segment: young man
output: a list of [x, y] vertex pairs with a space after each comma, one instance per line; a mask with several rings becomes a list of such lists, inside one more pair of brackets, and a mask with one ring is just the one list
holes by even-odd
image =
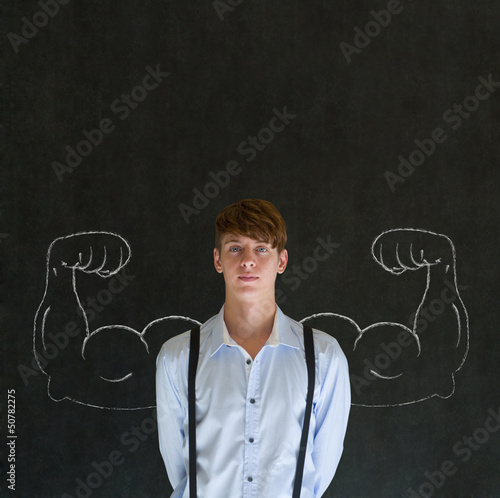
[[[275, 302], [275, 276], [284, 272], [288, 262], [285, 222], [275, 207], [264, 200], [246, 199], [228, 206], [217, 216], [214, 266], [225, 280], [225, 302], [219, 313], [201, 326], [196, 384], [196, 479], [198, 496], [204, 498], [291, 498], [294, 485], [302, 430], [305, 417], [308, 386], [303, 325], [284, 315]], [[325, 333], [313, 330], [315, 383], [300, 497], [304, 498], [321, 497], [334, 476], [342, 451], [350, 404], [350, 389], [347, 362], [336, 340]], [[158, 355], [156, 383], [160, 448], [174, 492], [172, 497], [190, 497], [189, 462], [188, 370], [189, 366], [190, 331], [166, 341]]]

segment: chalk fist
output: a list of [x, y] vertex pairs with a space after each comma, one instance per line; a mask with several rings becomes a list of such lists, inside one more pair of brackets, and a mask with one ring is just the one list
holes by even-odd
[[372, 256], [384, 269], [394, 274], [401, 274], [408, 270], [414, 271], [424, 267], [428, 267], [441, 264], [445, 266], [446, 270], [454, 265], [455, 253], [454, 247], [450, 239], [444, 235], [417, 229], [396, 229], [381, 233], [374, 241], [372, 245]]
[[129, 261], [131, 254], [130, 246], [121, 236], [108, 232], [83, 232], [55, 239], [48, 251], [48, 258], [49, 270], [57, 273], [58, 269], [62, 267], [78, 270], [87, 273], [93, 273], [103, 277], [111, 276], [123, 268]]

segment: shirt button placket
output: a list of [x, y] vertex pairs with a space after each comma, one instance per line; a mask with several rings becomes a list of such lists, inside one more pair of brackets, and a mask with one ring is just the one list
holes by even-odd
[[244, 469], [244, 475], [245, 483], [244, 488], [247, 492], [243, 493], [245, 497], [257, 497], [258, 444], [256, 441], [256, 436], [259, 432], [258, 429], [260, 410], [258, 400], [258, 395], [260, 391], [260, 375], [259, 362], [254, 361], [250, 372], [248, 385], [246, 413], [246, 421], [245, 425], [246, 431], [245, 438], [246, 442], [246, 446], [245, 450], [248, 456], [245, 460], [248, 466]]

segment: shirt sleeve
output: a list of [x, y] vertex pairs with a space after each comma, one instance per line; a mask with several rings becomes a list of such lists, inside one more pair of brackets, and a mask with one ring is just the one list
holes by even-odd
[[328, 487], [334, 476], [343, 450], [343, 444], [351, 402], [350, 384], [347, 360], [338, 343], [335, 341], [330, 343], [324, 352], [319, 351], [319, 366], [318, 371], [320, 383], [320, 391], [314, 409], [316, 423], [312, 456], [315, 468], [315, 483], [314, 496], [321, 497]]
[[184, 424], [186, 409], [181, 400], [181, 395], [179, 391], [178, 372], [182, 372], [182, 366], [179, 366], [178, 358], [167, 353], [167, 343], [162, 348], [157, 358], [156, 377], [156, 391], [159, 445], [171, 485], [174, 489], [178, 487], [179, 483], [187, 478], [187, 474], [183, 456], [183, 448], [185, 437]]

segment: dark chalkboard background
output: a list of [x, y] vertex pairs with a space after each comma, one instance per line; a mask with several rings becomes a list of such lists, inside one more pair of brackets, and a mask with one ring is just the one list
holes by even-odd
[[[6, 489], [7, 466], [2, 471], [2, 496], [43, 497], [169, 497], [170, 488], [158, 448], [153, 410], [118, 411], [92, 408], [69, 401], [54, 402], [47, 395], [47, 376], [37, 372], [21, 377], [20, 366], [33, 369], [33, 321], [44, 292], [46, 251], [55, 238], [82, 231], [112, 231], [126, 238], [133, 251], [126, 272], [135, 277], [96, 317], [90, 328], [119, 323], [141, 330], [153, 319], [177, 314], [204, 321], [218, 311], [223, 301], [223, 283], [212, 267], [213, 221], [222, 207], [242, 197], [270, 199], [280, 210], [288, 223], [290, 263], [300, 264], [315, 249], [317, 237], [329, 237], [341, 245], [295, 290], [280, 280], [277, 285], [285, 297], [281, 308], [297, 320], [318, 312], [337, 312], [355, 319], [361, 327], [384, 320], [406, 323], [418, 304], [425, 277], [417, 272], [399, 278], [383, 271], [370, 257], [371, 241], [383, 231], [398, 227], [420, 228], [448, 235], [456, 245], [458, 278], [470, 320], [470, 351], [456, 378], [456, 393], [448, 399], [434, 398], [406, 406], [383, 408], [352, 407], [342, 462], [325, 497], [390, 497], [395, 496], [500, 497], [500, 432], [489, 418], [500, 409], [498, 310], [499, 251], [500, 93], [493, 85], [486, 100], [464, 99], [474, 95], [480, 77], [500, 82], [500, 9], [497, 2], [439, 1], [280, 2], [274, 1], [110, 2], [70, 0], [63, 5], [38, 3], [23, 1], [5, 3], [3, 16], [2, 127], [3, 152], [0, 250], [3, 263], [1, 320], [3, 357], [2, 434], [7, 434], [7, 389], [16, 389], [16, 492]], [[384, 172], [398, 173], [398, 155], [408, 159], [418, 140], [428, 139], [439, 126], [447, 136], [415, 171], [390, 186]], [[194, 189], [202, 190], [229, 161], [237, 161], [240, 172], [186, 223], [178, 205], [193, 206]], [[264, 133], [265, 147], [252, 153], [242, 143], [268, 125], [274, 110], [296, 115], [272, 138]], [[67, 145], [74, 148], [101, 124], [106, 131], [76, 167], [66, 168]], [[107, 285], [96, 276], [81, 280], [81, 295], [93, 296]], [[364, 44], [360, 34], [369, 22], [370, 43], [345, 57], [340, 43]], [[149, 68], [165, 73], [151, 90], [134, 89], [143, 82]], [[389, 8], [399, 12], [382, 28], [372, 13]], [[475, 108], [460, 119], [455, 103]], [[136, 100], [124, 106], [121, 96], [132, 92]], [[10, 451], [3, 435], [2, 452]], [[470, 437], [474, 449], [465, 450]], [[144, 378], [145, 387], [155, 379]]]

